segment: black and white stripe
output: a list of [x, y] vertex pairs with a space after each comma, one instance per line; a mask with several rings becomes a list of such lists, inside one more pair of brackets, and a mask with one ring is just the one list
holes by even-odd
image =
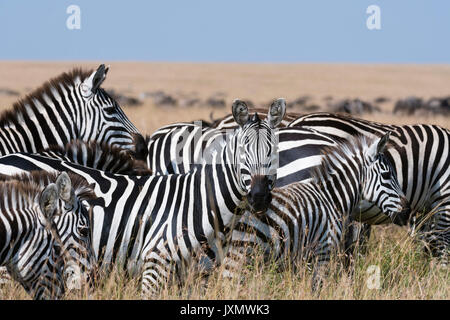
[[73, 140], [67, 144], [64, 148], [57, 146], [52, 146], [49, 148], [38, 152], [39, 155], [71, 162], [83, 166], [92, 168], [111, 173], [127, 175], [149, 175], [151, 172], [144, 161], [134, 159], [123, 149], [119, 147], [108, 145], [105, 143], [99, 143], [94, 141], [86, 142], [79, 140]]
[[[227, 132], [234, 130], [238, 126], [234, 120], [232, 127], [227, 120], [225, 128], [216, 128], [204, 126], [204, 122], [184, 123], [176, 123], [162, 127], [146, 139], [148, 148], [147, 165], [154, 174], [182, 174], [190, 172], [200, 165], [204, 158], [208, 156], [205, 150], [222, 136], [226, 136]], [[279, 167], [277, 171], [277, 179], [275, 185], [279, 187], [295, 182], [301, 181], [311, 178], [311, 169], [319, 165], [321, 161], [323, 148], [335, 145], [336, 141], [326, 135], [308, 129], [280, 127], [276, 132], [278, 144], [279, 160]]]
[[388, 215], [402, 215], [409, 214], [407, 201], [401, 190], [392, 167], [383, 153], [388, 139], [388, 135], [381, 139], [371, 140], [364, 137], [350, 139], [345, 143], [326, 149], [320, 166], [316, 168], [311, 181], [294, 183], [283, 187], [274, 189], [272, 193], [272, 201], [266, 213], [256, 216], [245, 214], [234, 229], [230, 251], [224, 262], [225, 266], [224, 277], [234, 276], [239, 265], [254, 257], [254, 246], [261, 246], [267, 260], [273, 259], [278, 262], [294, 262], [298, 259], [317, 262], [314, 273], [318, 274], [320, 269], [329, 262], [331, 254], [338, 252], [345, 252], [351, 249], [352, 236], [351, 229], [355, 218], [354, 212], [362, 198], [377, 204]]
[[263, 121], [256, 115], [250, 117], [244, 103], [236, 100], [232, 107], [237, 118], [241, 119], [240, 127], [225, 138], [211, 145], [209, 162], [190, 173], [179, 175], [153, 176], [130, 176], [114, 174], [80, 166], [66, 161], [28, 154], [14, 154], [0, 158], [0, 172], [7, 174], [14, 171], [45, 170], [67, 171], [78, 174], [89, 183], [94, 183], [94, 189], [97, 199], [90, 201], [93, 211], [93, 245], [96, 257], [104, 267], [113, 262], [125, 265], [131, 274], [142, 273], [143, 293], [153, 292], [169, 275], [171, 271], [179, 272], [182, 265], [196, 261], [196, 257], [202, 256], [203, 266], [210, 267], [223, 255], [223, 244], [228, 240], [232, 225], [239, 216], [240, 210], [237, 210], [244, 198], [254, 198], [253, 205], [258, 208], [270, 199], [269, 193], [275, 178], [273, 174], [278, 163], [274, 129], [279, 123], [285, 111], [285, 105], [283, 99], [272, 104], [273, 116]]
[[[327, 135], [335, 141], [345, 141], [356, 135], [363, 135], [370, 138], [378, 137], [389, 131], [391, 132], [390, 145], [386, 152], [387, 157], [393, 165], [401, 187], [412, 207], [414, 214], [411, 220], [412, 227], [424, 241], [434, 255], [440, 257], [441, 263], [445, 265], [448, 261], [448, 255], [450, 248], [450, 130], [434, 125], [421, 124], [415, 125], [388, 125], [331, 113], [316, 113], [300, 117], [291, 123], [290, 127], [311, 129]], [[373, 204], [364, 202], [360, 209], [362, 219], [372, 223], [385, 223], [390, 220]]]
[[[151, 174], [146, 165], [143, 161], [133, 159], [121, 148], [104, 144], [100, 144], [93, 141], [89, 142], [85, 142], [78, 140], [74, 140], [69, 143], [63, 148], [57, 146], [53, 146], [48, 149], [39, 152], [38, 154], [47, 157], [66, 161], [83, 166], [92, 168], [111, 173], [126, 175], [147, 175]], [[25, 175], [14, 177], [18, 180], [23, 181], [29, 181], [40, 185], [43, 187], [48, 184], [55, 182], [57, 178], [44, 171], [36, 171], [29, 175]], [[76, 194], [86, 194], [80, 190], [88, 187], [83, 184], [84, 180], [75, 175], [71, 175], [72, 182]], [[0, 283], [7, 283], [10, 279], [7, 273], [6, 268], [0, 266]], [[10, 176], [0, 176], [0, 179], [10, 179]], [[73, 280], [71, 282], [75, 282], [72, 286], [77, 288], [79, 285]], [[72, 239], [66, 234], [62, 239], [68, 239]], [[80, 274], [76, 270], [72, 274]], [[82, 265], [82, 271], [87, 268]], [[64, 229], [60, 231], [64, 235]], [[76, 265], [74, 269], [79, 269]]]
[[25, 152], [34, 153], [54, 145], [63, 147], [72, 140], [77, 139], [87, 142], [92, 141], [120, 147], [129, 150], [137, 157], [143, 156], [135, 153], [135, 138], [142, 139], [136, 127], [131, 123], [115, 100], [100, 87], [105, 79], [109, 68], [101, 65], [96, 71], [86, 72], [76, 69], [69, 73], [64, 73], [58, 77], [47, 82], [41, 87], [13, 105], [13, 109], [6, 111], [0, 115], [0, 156], [17, 152]]
[[[186, 173], [195, 168], [207, 154], [207, 147], [221, 135], [225, 135], [227, 131], [237, 126], [233, 116], [228, 116], [214, 124], [217, 128], [211, 127], [205, 127], [203, 122], [195, 123], [177, 123], [165, 126], [156, 131], [147, 141], [149, 151], [147, 161], [148, 166], [156, 174]], [[275, 186], [282, 187], [292, 183], [309, 180], [313, 169], [319, 165], [323, 157], [322, 152], [324, 148], [335, 145], [338, 141], [326, 135], [307, 128], [287, 127], [281, 127], [276, 133], [278, 138], [279, 164]], [[354, 233], [354, 243], [364, 244], [367, 237], [370, 233], [370, 228], [365, 224], [355, 222], [353, 227]], [[295, 120], [297, 115], [286, 116], [280, 126], [289, 124], [287, 120]], [[266, 117], [268, 112], [259, 110]], [[365, 246], [360, 246], [362, 250]]]
[[0, 186], [0, 195], [2, 199], [0, 206], [0, 264], [7, 267], [8, 272], [36, 299], [51, 299], [61, 297], [65, 290], [64, 281], [73, 281], [75, 285], [79, 285], [81, 272], [73, 272], [81, 267], [89, 273], [92, 266], [92, 255], [89, 228], [89, 216], [81, 201], [89, 194], [90, 190], [83, 187], [72, 188], [70, 176], [65, 173], [58, 176], [38, 173], [34, 173], [30, 176], [1, 177]]
[[[388, 125], [331, 113], [315, 113], [301, 116], [293, 114], [289, 118], [292, 122], [286, 125], [292, 129], [309, 130], [326, 136], [334, 142], [345, 141], [356, 135], [363, 135], [370, 138], [379, 137], [391, 131], [391, 146], [387, 150], [386, 155], [393, 165], [402, 188], [413, 210], [411, 221], [412, 230], [418, 234], [419, 238], [423, 239], [426, 245], [434, 255], [439, 256], [442, 264], [447, 264], [450, 242], [450, 158], [449, 154], [450, 146], [449, 130], [435, 125]], [[363, 201], [357, 210], [362, 213], [361, 218], [371, 224], [387, 223], [393, 220], [383, 214], [375, 205]], [[233, 126], [230, 115], [215, 122], [213, 126], [227, 128]], [[304, 163], [303, 153], [289, 152], [290, 159], [286, 163], [294, 163], [294, 158], [299, 163]], [[361, 228], [365, 234], [370, 234], [370, 226], [366, 224], [361, 224]], [[306, 172], [298, 181], [308, 178], [308, 172]], [[280, 164], [283, 160], [283, 154], [280, 147]], [[280, 186], [284, 185], [281, 178], [276, 185]], [[311, 146], [313, 154], [317, 148]], [[359, 241], [364, 241], [364, 234]], [[295, 176], [295, 168], [292, 175]], [[281, 127], [280, 132], [285, 129]], [[281, 165], [280, 170], [285, 166]]]

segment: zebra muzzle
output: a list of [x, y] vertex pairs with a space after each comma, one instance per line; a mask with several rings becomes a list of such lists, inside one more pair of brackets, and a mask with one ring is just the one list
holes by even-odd
[[393, 222], [394, 223], [398, 225], [403, 226], [407, 225], [408, 222], [411, 214], [411, 208], [408, 202], [404, 197], [401, 202], [402, 208], [403, 209], [399, 212], [391, 214], [391, 218]]
[[251, 189], [248, 195], [248, 203], [251, 210], [254, 213], [260, 214], [266, 211], [270, 205], [272, 198], [270, 185], [267, 176], [257, 176], [252, 179]]

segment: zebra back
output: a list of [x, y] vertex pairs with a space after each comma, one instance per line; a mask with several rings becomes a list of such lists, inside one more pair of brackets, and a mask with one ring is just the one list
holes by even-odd
[[94, 141], [86, 142], [79, 140], [74, 140], [65, 145], [65, 147], [53, 146], [38, 153], [39, 154], [53, 158], [69, 161], [73, 163], [111, 173], [127, 175], [148, 175], [152, 174], [151, 170], [149, 169], [144, 161], [134, 159], [123, 149], [116, 146], [111, 146], [104, 143], [98, 143]]

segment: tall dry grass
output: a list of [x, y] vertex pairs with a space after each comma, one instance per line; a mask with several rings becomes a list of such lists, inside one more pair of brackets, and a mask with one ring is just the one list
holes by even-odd
[[[450, 299], [450, 275], [449, 268], [444, 268], [424, 254], [421, 244], [411, 238], [403, 227], [391, 226], [375, 226], [368, 245], [366, 256], [357, 256], [352, 266], [353, 274], [343, 268], [336, 258], [329, 265], [329, 272], [324, 278], [322, 289], [315, 293], [311, 290], [312, 272], [303, 264], [298, 265], [296, 269], [288, 267], [280, 271], [276, 262], [264, 263], [261, 256], [255, 257], [253, 263], [242, 265], [239, 272], [243, 279], [221, 279], [221, 266], [207, 278], [200, 278], [189, 268], [183, 285], [173, 281], [165, 283], [158, 294], [152, 299], [192, 299], [196, 300], [227, 299], [337, 299]], [[139, 279], [127, 277], [124, 271], [115, 267], [107, 276], [103, 276], [92, 291], [85, 290], [67, 293], [63, 299], [141, 299], [139, 284]], [[0, 289], [0, 299], [30, 299], [18, 283], [8, 283]], [[373, 279], [377, 267], [380, 272], [380, 288], [373, 288]]]

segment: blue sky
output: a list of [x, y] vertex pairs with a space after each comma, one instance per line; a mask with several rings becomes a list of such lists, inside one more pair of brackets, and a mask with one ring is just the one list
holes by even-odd
[[[450, 63], [450, 1], [400, 0], [369, 1], [353, 0], [268, 1], [264, 0], [208, 0], [114, 1], [42, 0], [38, 1], [0, 0], [0, 59], [19, 60], [118, 60], [217, 62], [315, 62], [398, 63]], [[69, 30], [66, 26], [67, 15], [66, 10], [73, 3], [81, 8], [81, 30]], [[374, 4], [381, 8], [381, 30], [370, 30], [366, 27], [367, 7]]]

